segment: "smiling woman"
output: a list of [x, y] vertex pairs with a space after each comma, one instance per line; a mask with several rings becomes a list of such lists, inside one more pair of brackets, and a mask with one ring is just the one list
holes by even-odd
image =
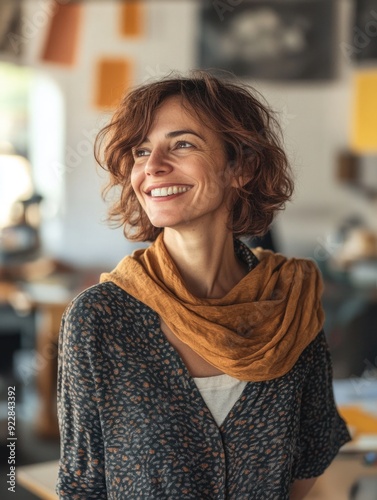
[[[284, 208], [285, 202], [290, 199], [293, 187], [289, 165], [279, 139], [279, 127], [269, 107], [257, 93], [246, 86], [229, 82], [225, 84], [205, 72], [193, 72], [193, 78], [172, 78], [139, 87], [127, 94], [107, 127], [98, 135], [96, 151], [97, 161], [110, 172], [109, 184], [105, 193], [115, 186], [120, 186], [122, 191], [119, 201], [114, 204], [109, 214], [110, 220], [123, 225], [126, 237], [131, 240], [142, 241], [154, 241], [162, 229], [154, 226], [143, 209], [130, 181], [134, 166], [139, 167], [141, 157], [159, 155], [160, 149], [153, 154], [152, 144], [146, 142], [153, 122], [162, 118], [161, 107], [171, 107], [170, 112], [174, 112], [175, 125], [178, 129], [166, 130], [166, 144], [175, 144], [175, 154], [190, 154], [197, 147], [205, 151], [209, 160], [212, 155], [211, 148], [222, 151], [225, 163], [206, 189], [215, 195], [219, 186], [227, 187], [231, 177], [240, 181], [234, 203], [230, 225], [235, 236], [265, 234], [277, 210]], [[107, 145], [101, 150], [103, 139]]]
[[[348, 431], [336, 408], [333, 396], [331, 362], [323, 329], [324, 317], [321, 305], [322, 279], [312, 260], [292, 259], [260, 249], [250, 250], [239, 237], [266, 233], [276, 211], [282, 208], [293, 192], [289, 164], [279, 141], [272, 114], [251, 89], [201, 72], [189, 77], [170, 78], [140, 87], [126, 95], [108, 126], [100, 134], [95, 155], [110, 175], [109, 188], [121, 186], [120, 198], [110, 210], [110, 218], [123, 225], [127, 238], [153, 243], [123, 259], [111, 273], [102, 273], [100, 283], [83, 292], [72, 302], [64, 315], [59, 343], [58, 408], [62, 447], [57, 491], [60, 498], [158, 499], [301, 499], [334, 458], [342, 444], [349, 440]], [[101, 140], [105, 143], [101, 158]]]
[[[134, 164], [131, 174], [131, 184], [140, 204], [154, 227], [174, 228], [175, 232], [180, 228], [180, 232], [186, 233], [195, 227], [197, 232], [200, 228], [205, 231], [209, 225], [219, 225], [226, 226], [231, 208], [224, 203], [226, 194], [235, 182], [229, 178], [229, 185], [217, 181], [223, 178], [227, 165], [227, 159], [225, 149], [219, 135], [207, 127], [185, 110], [181, 103], [181, 98], [170, 97], [157, 109], [147, 137], [134, 151]], [[186, 130], [182, 128], [185, 124], [190, 126]]]

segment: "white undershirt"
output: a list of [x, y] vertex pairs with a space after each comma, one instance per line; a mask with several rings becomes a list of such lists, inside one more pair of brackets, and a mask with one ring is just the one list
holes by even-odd
[[226, 374], [208, 377], [194, 377], [194, 380], [205, 402], [218, 426], [219, 428], [232, 408], [241, 395], [247, 383], [246, 381], [241, 381]]

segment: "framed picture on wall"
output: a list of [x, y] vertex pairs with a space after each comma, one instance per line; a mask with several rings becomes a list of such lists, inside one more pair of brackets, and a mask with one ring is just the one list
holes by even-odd
[[329, 0], [244, 0], [240, 2], [213, 1], [203, 3], [201, 10], [201, 25], [199, 47], [199, 65], [203, 68], [217, 68], [227, 70], [239, 76], [261, 79], [296, 80], [313, 80], [332, 79], [335, 75], [336, 23], [335, 1]]
[[377, 60], [377, 4], [376, 0], [356, 0], [355, 19], [353, 25], [353, 29], [349, 46], [349, 54], [357, 61]]
[[22, 54], [22, 49], [26, 39], [22, 36], [21, 29], [21, 2], [18, 0], [12, 1], [8, 0], [0, 1], [0, 61], [18, 62]]

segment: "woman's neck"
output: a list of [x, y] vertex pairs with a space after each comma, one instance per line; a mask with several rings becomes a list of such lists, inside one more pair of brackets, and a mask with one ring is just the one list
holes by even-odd
[[199, 298], [220, 298], [226, 295], [248, 272], [247, 265], [237, 259], [235, 253], [232, 233], [228, 231], [221, 234], [213, 234], [211, 230], [187, 234], [183, 234], [170, 228], [165, 228], [163, 237], [166, 248], [181, 275], [186, 286], [190, 293]]

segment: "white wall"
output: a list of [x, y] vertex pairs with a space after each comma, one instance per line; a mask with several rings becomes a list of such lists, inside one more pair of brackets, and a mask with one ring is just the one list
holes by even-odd
[[[123, 238], [121, 229], [111, 230], [102, 222], [107, 210], [99, 195], [103, 180], [97, 173], [91, 149], [95, 133], [107, 118], [92, 107], [95, 62], [98, 57], [118, 55], [133, 59], [135, 64], [135, 85], [173, 69], [185, 71], [195, 66], [197, 35], [196, 2], [189, 0], [148, 2], [148, 35], [140, 41], [128, 41], [117, 36], [117, 2], [99, 0], [85, 4], [84, 22], [77, 65], [73, 68], [64, 68], [50, 64], [41, 64], [38, 58], [46, 32], [47, 22], [35, 21], [46, 1], [25, 0], [25, 20], [37, 27], [25, 45], [25, 62], [48, 73], [59, 85], [65, 98], [66, 114], [65, 134], [66, 138], [65, 162], [68, 167], [65, 172], [65, 208], [61, 238], [55, 249], [57, 254], [79, 265], [100, 265], [110, 268], [124, 255], [141, 245], [128, 242]], [[312, 254], [314, 246], [346, 216], [356, 211], [361, 212], [373, 225], [377, 206], [339, 186], [335, 178], [335, 156], [339, 149], [347, 147], [351, 92], [352, 71], [339, 48], [341, 62], [340, 75], [336, 80], [318, 85], [306, 84], [272, 84], [252, 82], [282, 115], [287, 147], [296, 172], [297, 184], [295, 200], [277, 222], [276, 227], [285, 252], [289, 254]], [[349, 13], [350, 0], [343, 0], [341, 14], [343, 30], [339, 38], [343, 36]]]
[[[339, 22], [337, 50], [339, 76], [331, 82], [316, 84], [276, 84], [264, 83], [256, 86], [281, 115], [286, 147], [296, 174], [296, 189], [293, 201], [278, 218], [276, 228], [285, 252], [290, 254], [314, 256], [316, 249], [324, 244], [328, 235], [346, 218], [355, 214], [360, 215], [370, 227], [377, 231], [377, 204], [339, 183], [336, 178], [336, 157], [339, 152], [348, 149], [352, 116], [354, 67], [341, 48], [344, 42], [351, 43], [349, 29], [352, 33], [351, 1], [341, 0], [339, 4], [338, 18]], [[369, 167], [377, 172], [377, 158], [371, 158]]]

